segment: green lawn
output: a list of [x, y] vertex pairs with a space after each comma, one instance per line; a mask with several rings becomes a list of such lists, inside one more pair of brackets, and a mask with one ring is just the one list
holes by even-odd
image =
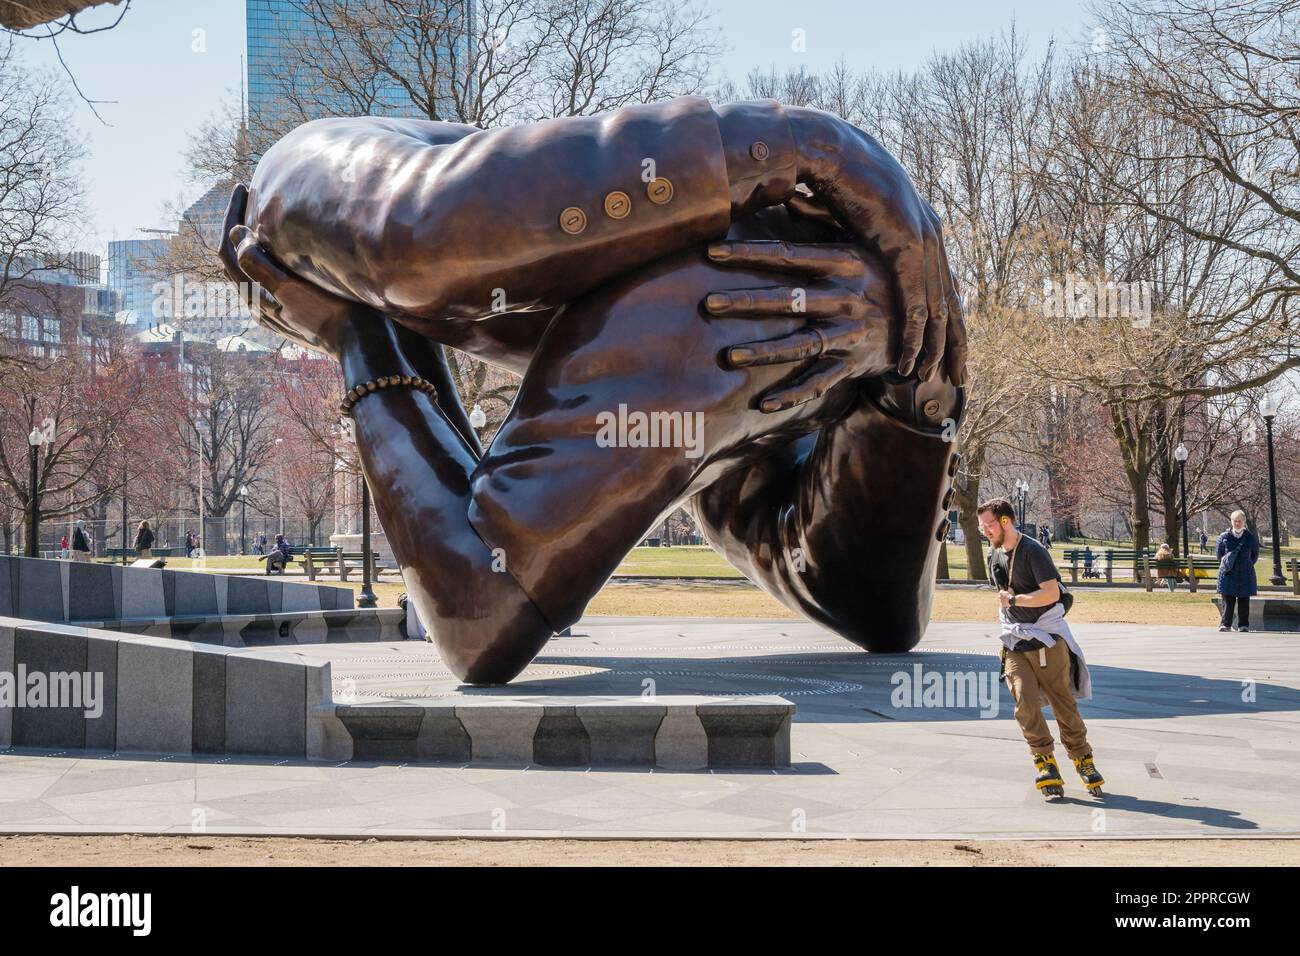
[[706, 546], [678, 546], [674, 547], [642, 547], [634, 549], [619, 566], [616, 573], [652, 577], [669, 577], [699, 575], [739, 578], [741, 574], [711, 548]]
[[[616, 573], [644, 577], [669, 577], [711, 576], [739, 578], [741, 574], [712, 549], [706, 546], [677, 546], [659, 548], [643, 547], [634, 549], [619, 566]], [[233, 556], [209, 556], [207, 567], [258, 570], [263, 568], [263, 561], [257, 556]], [[950, 578], [967, 579], [968, 566], [965, 545], [947, 545]], [[1084, 547], [1082, 543], [1056, 543], [1051, 548], [1053, 556], [1068, 582], [1069, 564], [1064, 555], [1065, 550]], [[1256, 567], [1257, 581], [1264, 586], [1272, 573], [1271, 549], [1264, 548]], [[1103, 541], [1099, 539], [1087, 539], [1087, 543], [1098, 556], [1108, 547], [1131, 548], [1131, 543]], [[1130, 562], [1116, 564], [1114, 580], [1120, 582], [1133, 582], [1132, 566]], [[193, 560], [181, 557], [167, 558], [167, 567], [175, 569], [191, 569], [196, 565]], [[1283, 563], [1292, 558], [1300, 558], [1300, 547], [1283, 547], [1282, 552]], [[1213, 587], [1213, 578], [1201, 580], [1201, 587]], [[289, 565], [293, 571], [298, 569], [296, 562]], [[1192, 551], [1199, 555], [1194, 542]]]

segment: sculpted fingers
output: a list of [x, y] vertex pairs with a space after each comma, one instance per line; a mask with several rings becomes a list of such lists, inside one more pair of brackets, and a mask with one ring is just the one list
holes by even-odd
[[290, 277], [260, 245], [257, 238], [246, 225], [237, 225], [230, 231], [230, 239], [235, 245], [238, 268], [250, 279], [271, 290], [272, 294], [290, 281]]
[[710, 260], [719, 264], [741, 268], [752, 268], [804, 273], [814, 276], [842, 275], [862, 271], [865, 267], [860, 253], [851, 245], [835, 243], [797, 243], [767, 240], [749, 240], [745, 241], [721, 241], [710, 244], [708, 251]]
[[929, 319], [924, 334], [919, 375], [923, 381], [929, 380], [937, 371], [943, 358], [947, 331], [948, 301], [945, 281], [948, 275], [946, 264], [942, 259], [942, 239], [927, 239], [927, 257], [928, 267], [926, 275], [927, 301]]
[[861, 296], [843, 288], [809, 288], [776, 286], [753, 289], [726, 290], [710, 293], [703, 302], [704, 309], [711, 315], [723, 317], [758, 318], [801, 315], [813, 318], [826, 318], [850, 314], [861, 306]]
[[823, 358], [784, 386], [771, 390], [760, 399], [759, 408], [765, 414], [776, 413], [819, 398], [837, 384], [853, 375], [853, 369], [842, 360], [831, 358]]
[[966, 385], [968, 348], [967, 339], [967, 331], [961, 302], [955, 287], [950, 294], [950, 305], [946, 336], [946, 366], [949, 379], [954, 385], [961, 386]]
[[775, 339], [747, 343], [727, 349], [726, 358], [729, 365], [736, 368], [797, 362], [823, 353], [827, 348], [827, 341], [823, 333], [815, 328], [808, 328]]

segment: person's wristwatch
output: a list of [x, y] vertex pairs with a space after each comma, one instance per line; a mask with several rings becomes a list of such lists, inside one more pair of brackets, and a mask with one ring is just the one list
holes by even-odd
[[1014, 594], [1009, 597], [1008, 602], [1008, 606], [1016, 606], [1016, 597], [1018, 597]]

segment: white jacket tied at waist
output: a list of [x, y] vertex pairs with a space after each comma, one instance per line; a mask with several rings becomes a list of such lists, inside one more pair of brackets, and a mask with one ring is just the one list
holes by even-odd
[[1082, 650], [1066, 622], [1063, 605], [1058, 602], [1041, 615], [1037, 621], [1029, 623], [1015, 622], [1009, 618], [1007, 608], [1000, 608], [999, 615], [1001, 630], [1000, 638], [1007, 650], [1014, 650], [1017, 643], [1022, 640], [1037, 639], [1049, 648], [1054, 646], [1058, 637], [1064, 640], [1070, 652], [1077, 660], [1077, 668], [1071, 667], [1072, 691], [1076, 699], [1087, 700], [1092, 699], [1092, 689], [1089, 671]]

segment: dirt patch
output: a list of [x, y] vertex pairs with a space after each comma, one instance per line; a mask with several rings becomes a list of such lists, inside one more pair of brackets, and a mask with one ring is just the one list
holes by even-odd
[[701, 841], [536, 839], [532, 840], [376, 840], [138, 835], [86, 836], [17, 835], [0, 838], [0, 866], [607, 866], [1011, 866], [1300, 866], [1300, 840], [1251, 839], [1247, 840], [981, 841], [862, 841], [824, 840]]

